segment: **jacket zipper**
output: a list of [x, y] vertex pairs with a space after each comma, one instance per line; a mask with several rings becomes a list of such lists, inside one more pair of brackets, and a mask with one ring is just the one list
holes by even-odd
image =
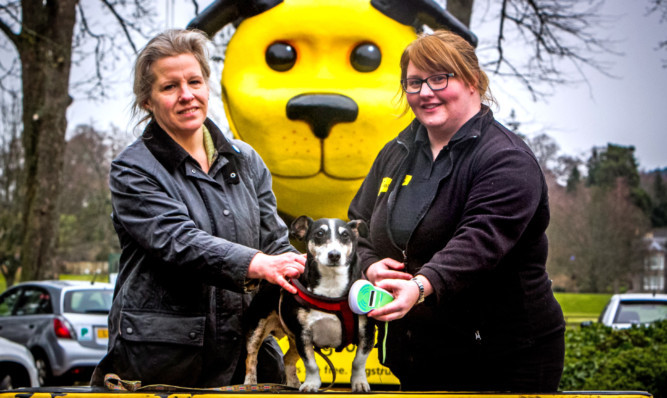
[[[401, 249], [395, 242], [391, 230], [390, 224], [391, 216], [395, 203], [398, 187], [401, 185], [396, 181], [394, 187], [388, 194], [387, 203], [387, 209], [386, 226], [391, 244], [403, 254], [403, 262], [407, 270], [407, 243], [405, 249]], [[400, 171], [397, 176], [405, 178], [407, 174], [407, 164], [410, 158], [411, 146], [405, 142], [398, 138], [397, 143], [401, 145], [406, 151], [405, 157], [403, 158], [402, 163], [399, 169]]]
[[[402, 253], [403, 257], [403, 261], [407, 272], [408, 258], [408, 248], [414, 229], [410, 233], [404, 249], [401, 249], [395, 242], [391, 233], [391, 232], [389, 234], [392, 245]], [[388, 206], [387, 227], [389, 232], [390, 230], [389, 223], [392, 210], [393, 212], [394, 203], [388, 201]], [[403, 160], [404, 164], [409, 160], [410, 152], [410, 147], [398, 138], [397, 142], [402, 145], [408, 152], [405, 159]], [[478, 136], [476, 134], [465, 138], [454, 144], [459, 145], [472, 139], [476, 139]], [[396, 190], [399, 185], [397, 184], [390, 194], [395, 195], [387, 200], [394, 199], [397, 194]], [[453, 148], [447, 145], [449, 157], [453, 152]], [[426, 213], [424, 213], [414, 226], [419, 225]], [[435, 194], [429, 201], [429, 207], [435, 198]], [[407, 170], [404, 171], [403, 176], [407, 175]], [[442, 181], [441, 177], [438, 183]], [[480, 336], [479, 340], [481, 340]], [[477, 333], [476, 338], [477, 340]]]

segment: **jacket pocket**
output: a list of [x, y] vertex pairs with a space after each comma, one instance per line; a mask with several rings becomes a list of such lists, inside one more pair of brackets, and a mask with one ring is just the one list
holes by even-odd
[[142, 342], [168, 343], [202, 347], [204, 340], [205, 316], [194, 316], [175, 313], [163, 313], [150, 311], [136, 310], [122, 310], [120, 320], [120, 334], [122, 338], [129, 341]]

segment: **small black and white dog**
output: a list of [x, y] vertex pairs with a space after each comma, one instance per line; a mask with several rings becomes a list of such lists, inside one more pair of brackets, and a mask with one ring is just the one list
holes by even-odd
[[[365, 369], [367, 358], [373, 347], [375, 336], [375, 323], [365, 316], [352, 313], [348, 304], [348, 292], [353, 282], [361, 278], [361, 271], [356, 251], [358, 236], [366, 237], [369, 231], [364, 221], [354, 220], [347, 223], [339, 219], [322, 219], [315, 221], [305, 215], [293, 220], [289, 232], [294, 238], [305, 241], [307, 249], [307, 260], [304, 272], [298, 280], [291, 280], [300, 292], [294, 295], [282, 291], [277, 285], [265, 284], [255, 296], [248, 310], [246, 371], [245, 384], [257, 384], [257, 354], [262, 341], [270, 335], [280, 338], [287, 335], [290, 347], [284, 358], [287, 385], [305, 392], [316, 392], [322, 386], [314, 348], [335, 348], [340, 351], [349, 344], [357, 345], [350, 381], [352, 392], [370, 392]], [[306, 372], [305, 382], [301, 385], [296, 373], [296, 363], [300, 356], [303, 362]]]

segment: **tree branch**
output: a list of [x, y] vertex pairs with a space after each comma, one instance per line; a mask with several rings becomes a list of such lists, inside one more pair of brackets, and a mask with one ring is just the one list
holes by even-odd
[[[0, 19], [0, 29], [15, 46], [18, 46], [19, 35], [11, 30], [11, 28], [4, 21]], [[15, 23], [21, 24], [20, 18], [17, 15], [17, 11], [11, 9], [12, 7], [5, 5], [0, 5], [0, 11], [7, 14]]]
[[86, 17], [83, 8], [79, 5], [77, 5], [77, 9], [79, 13], [80, 17], [80, 21], [83, 32], [84, 31], [91, 37], [95, 40], [95, 68], [97, 81], [101, 82], [103, 79], [101, 68], [102, 58], [101, 49], [103, 38], [103, 36], [96, 34], [91, 31]]
[[496, 63], [496, 68], [494, 73], [499, 73], [500, 66], [504, 62], [504, 58], [503, 47], [502, 42], [504, 38], [504, 24], [506, 17], [506, 12], [507, 0], [503, 0], [502, 2], [500, 18], [499, 31], [497, 40], [497, 44], [496, 48], [498, 52], [498, 59]]
[[192, 3], [194, 8], [194, 14], [195, 16], [199, 15], [199, 5], [197, 0], [191, 0]]
[[[499, 6], [499, 24], [498, 35], [492, 48], [496, 55], [485, 65], [492, 66], [494, 74], [517, 77], [529, 90], [534, 100], [546, 94], [537, 91], [537, 85], [552, 86], [575, 81], [557, 66], [560, 61], [567, 60], [573, 65], [577, 75], [581, 76], [586, 81], [584, 65], [609, 76], [608, 67], [597, 55], [604, 53], [614, 54], [608, 46], [608, 42], [596, 35], [593, 30], [603, 18], [598, 11], [603, 0], [593, 0], [587, 4], [574, 0], [503, 0]], [[530, 56], [526, 57], [524, 52], [515, 51], [508, 53], [507, 43], [513, 44], [517, 41], [510, 37], [510, 32], [520, 38], [519, 42], [526, 43], [532, 50]], [[525, 64], [520, 66], [517, 60]]]
[[118, 14], [114, 6], [110, 4], [108, 0], [101, 0], [111, 12], [119, 23], [125, 35], [135, 54], [139, 53], [138, 52], [135, 44], [131, 37], [127, 28], [128, 22]]

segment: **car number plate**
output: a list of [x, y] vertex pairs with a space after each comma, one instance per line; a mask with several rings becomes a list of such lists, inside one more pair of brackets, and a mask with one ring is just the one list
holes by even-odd
[[108, 328], [97, 328], [97, 338], [100, 339], [108, 339]]

